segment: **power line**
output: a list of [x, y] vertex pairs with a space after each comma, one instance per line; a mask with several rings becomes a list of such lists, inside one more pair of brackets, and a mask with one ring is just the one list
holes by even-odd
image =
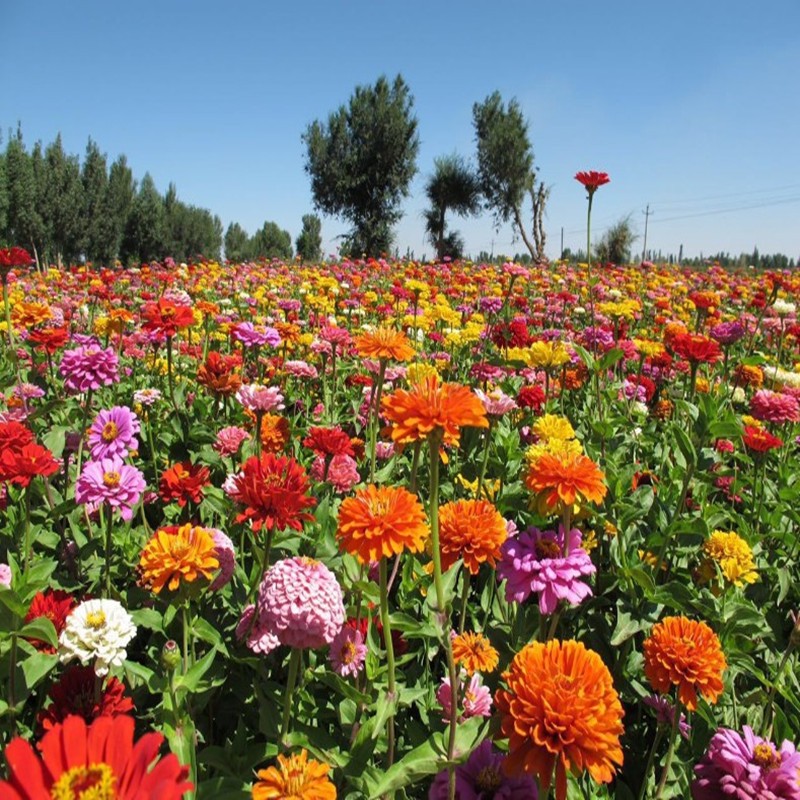
[[665, 222], [723, 214], [746, 210], [751, 210], [755, 209], [800, 202], [800, 195], [795, 197], [763, 202], [761, 203], [725, 208], [670, 217], [662, 218], [655, 222]]
[[675, 200], [658, 200], [652, 202], [657, 205], [661, 206], [670, 205], [676, 205], [714, 200], [750, 196], [750, 195], [792, 190], [800, 188], [800, 184], [790, 184], [782, 186], [769, 188], [750, 190], [742, 192], [727, 192], [722, 194], [691, 198], [683, 198]]

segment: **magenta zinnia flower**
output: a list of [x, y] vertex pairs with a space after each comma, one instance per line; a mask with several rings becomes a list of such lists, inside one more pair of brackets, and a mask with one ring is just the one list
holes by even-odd
[[561, 599], [573, 605], [578, 605], [593, 592], [581, 579], [594, 573], [596, 569], [582, 545], [581, 531], [573, 528], [569, 534], [569, 554], [565, 555], [565, 540], [563, 526], [559, 526], [558, 531], [542, 531], [532, 526], [516, 537], [507, 539], [501, 548], [501, 560], [497, 566], [498, 580], [507, 579], [506, 600], [522, 603], [534, 592], [539, 595], [539, 607], [542, 614], [552, 614]]
[[695, 768], [696, 779], [691, 787], [693, 800], [718, 800], [722, 798], [734, 798], [738, 800], [800, 800], [800, 755], [792, 743], [785, 739], [779, 751], [774, 744], [755, 735], [750, 727], [744, 726], [742, 735], [735, 731], [721, 728], [712, 738], [705, 756]]
[[759, 420], [779, 423], [800, 421], [800, 404], [796, 398], [790, 395], [763, 389], [755, 393], [751, 400], [750, 407], [750, 412], [752, 416]]
[[112, 458], [124, 459], [128, 455], [130, 450], [138, 450], [138, 441], [134, 436], [140, 432], [140, 424], [137, 416], [127, 406], [116, 406], [108, 410], [103, 410], [99, 412], [90, 429], [88, 440], [92, 457], [96, 460]]
[[276, 347], [281, 344], [281, 337], [277, 330], [271, 327], [265, 326], [257, 328], [250, 322], [245, 322], [237, 325], [233, 334], [234, 338], [247, 347], [259, 346], [267, 344]]
[[86, 392], [90, 390], [95, 391], [105, 385], [111, 385], [119, 381], [117, 354], [112, 347], [104, 349], [97, 345], [90, 344], [64, 352], [58, 372], [65, 378], [65, 386], [69, 391], [78, 393]]
[[[468, 718], [476, 716], [487, 717], [491, 715], [492, 698], [489, 688], [482, 685], [481, 678], [478, 673], [474, 673], [469, 682], [464, 688], [463, 695], [461, 693], [461, 681], [467, 676], [462, 672], [459, 682], [458, 700], [462, 702], [462, 711], [458, 719], [462, 721]], [[449, 677], [444, 677], [437, 691], [436, 696], [438, 702], [442, 708], [445, 721], [450, 719], [452, 699], [452, 693]]]
[[137, 468], [125, 464], [118, 458], [87, 462], [76, 483], [75, 498], [77, 503], [87, 505], [91, 512], [104, 503], [108, 504], [112, 509], [116, 508], [124, 520], [131, 521], [133, 513], [132, 509], [138, 502], [146, 487], [146, 483], [142, 474]]
[[299, 648], [319, 648], [330, 644], [339, 632], [345, 620], [342, 591], [333, 573], [322, 563], [313, 559], [299, 556], [279, 561], [266, 572], [260, 585], [257, 604], [258, 621], [276, 636], [282, 645]]
[[346, 454], [338, 454], [331, 457], [326, 469], [326, 459], [324, 455], [317, 456], [311, 467], [310, 474], [317, 481], [330, 483], [338, 493], [348, 493], [360, 480], [356, 461], [350, 456]]
[[[537, 800], [538, 794], [536, 782], [532, 776], [525, 774], [517, 777], [508, 776], [503, 767], [506, 756], [495, 749], [490, 740], [486, 739], [473, 751], [466, 762], [455, 767], [456, 781], [456, 797], [460, 800], [486, 800], [490, 798], [497, 800]], [[442, 770], [436, 777], [429, 791], [428, 800], [447, 800], [448, 792], [449, 774], [447, 770]]]
[[361, 631], [349, 625], [343, 625], [341, 629], [331, 642], [329, 654], [329, 659], [332, 669], [342, 677], [358, 675], [363, 667], [367, 653], [367, 649]]

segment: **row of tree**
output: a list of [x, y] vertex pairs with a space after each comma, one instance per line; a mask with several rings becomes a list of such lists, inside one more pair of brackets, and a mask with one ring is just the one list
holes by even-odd
[[[372, 86], [358, 86], [348, 103], [329, 115], [327, 121], [314, 120], [302, 136], [306, 149], [305, 169], [309, 176], [316, 208], [351, 223], [341, 248], [344, 253], [373, 255], [391, 251], [394, 226], [401, 217], [401, 206], [415, 174], [419, 142], [412, 95], [400, 74], [391, 83], [383, 76]], [[458, 232], [448, 228], [447, 213], [469, 216], [483, 210], [492, 211], [496, 224], [509, 223], [524, 242], [533, 260], [544, 259], [545, 237], [543, 218], [549, 190], [538, 180], [527, 123], [515, 99], [506, 104], [497, 91], [473, 107], [477, 168], [473, 169], [465, 159], [457, 154], [437, 158], [424, 190], [430, 205], [424, 213], [427, 237], [436, 250], [437, 258], [462, 256], [463, 241]], [[529, 226], [523, 219], [530, 213]], [[524, 209], [530, 199], [530, 212]]]
[[[28, 152], [19, 127], [0, 154], [0, 244], [28, 247], [38, 263], [73, 263], [83, 260], [102, 265], [113, 264], [116, 259], [130, 265], [170, 256], [178, 262], [201, 256], [218, 260], [224, 241], [227, 258], [245, 260], [260, 257], [290, 259], [293, 255], [291, 235], [273, 222], [267, 222], [251, 238], [238, 223], [231, 223], [224, 236], [221, 219], [208, 210], [181, 201], [172, 182], [162, 196], [148, 172], [137, 182], [124, 154], [109, 164], [107, 157], [90, 138], [83, 160], [65, 152], [60, 134], [46, 148], [38, 141]], [[309, 260], [321, 256], [321, 221], [314, 215], [305, 215], [296, 250]]]

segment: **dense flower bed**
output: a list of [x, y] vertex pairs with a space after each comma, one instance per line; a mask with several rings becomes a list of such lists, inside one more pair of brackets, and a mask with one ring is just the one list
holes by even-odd
[[800, 421], [799, 278], [792, 274], [684, 270], [674, 266], [526, 268], [516, 264], [367, 262], [152, 265], [129, 271], [76, 268], [35, 273], [17, 249], [0, 258], [6, 313], [2, 334], [0, 436], [0, 735], [8, 766], [0, 797], [484, 798], [589, 797], [800, 798], [800, 687], [796, 678], [798, 513], [797, 426]]

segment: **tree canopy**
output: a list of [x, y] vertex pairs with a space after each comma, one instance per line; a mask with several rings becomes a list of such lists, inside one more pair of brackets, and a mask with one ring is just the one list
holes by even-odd
[[392, 241], [392, 227], [401, 219], [400, 202], [409, 192], [409, 184], [415, 173], [419, 142], [416, 117], [412, 114], [413, 98], [403, 78], [399, 74], [391, 85], [384, 75], [372, 86], [358, 86], [348, 103], [329, 115], [327, 122], [313, 121], [302, 137], [307, 149], [305, 169], [310, 177], [315, 206], [322, 212], [346, 219], [352, 225], [347, 238], [347, 246], [351, 253], [374, 255], [389, 251]]

